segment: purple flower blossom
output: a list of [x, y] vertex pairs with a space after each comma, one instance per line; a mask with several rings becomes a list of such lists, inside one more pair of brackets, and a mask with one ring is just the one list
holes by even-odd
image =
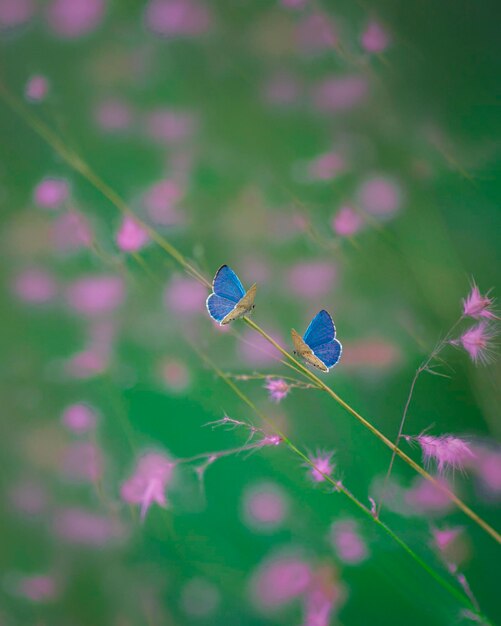
[[457, 346], [460, 345], [467, 351], [470, 357], [475, 364], [480, 363], [487, 364], [493, 360], [493, 339], [497, 334], [496, 330], [485, 321], [482, 321], [478, 324], [470, 328], [463, 333], [459, 339], [451, 341], [452, 344]]
[[473, 283], [471, 290], [467, 298], [463, 300], [463, 315], [477, 319], [483, 318], [492, 319], [497, 319], [497, 316], [492, 312], [493, 300], [486, 295], [488, 294], [482, 295], [479, 289], [475, 283]]
[[137, 252], [147, 244], [149, 240], [149, 236], [148, 233], [142, 225], [133, 218], [128, 216], [125, 216], [116, 235], [116, 243], [121, 250], [125, 252]]
[[287, 396], [291, 388], [291, 387], [285, 380], [281, 379], [268, 378], [264, 387], [269, 391], [270, 399], [277, 403], [279, 402]]
[[325, 475], [331, 476], [334, 470], [335, 466], [332, 461], [333, 451], [329, 452], [319, 452], [318, 450], [315, 456], [309, 455], [309, 459], [314, 466], [313, 468], [309, 466], [309, 474], [313, 481], [318, 482], [322, 482], [326, 480]]
[[439, 474], [442, 474], [446, 469], [458, 470], [462, 471], [468, 462], [474, 455], [467, 442], [457, 437], [450, 435], [444, 435], [437, 437], [423, 434], [416, 437], [405, 436], [406, 441], [417, 441], [421, 447], [423, 456], [423, 460], [425, 464], [429, 464], [431, 460], [435, 460]]
[[123, 500], [130, 504], [139, 504], [141, 508], [141, 519], [143, 522], [150, 506], [155, 503], [164, 508], [167, 506], [167, 502], [165, 492], [167, 485], [171, 482], [175, 463], [168, 457], [163, 454], [154, 452], [150, 452], [141, 457], [138, 462], [135, 470], [131, 477], [122, 485], [121, 492], [121, 496]]

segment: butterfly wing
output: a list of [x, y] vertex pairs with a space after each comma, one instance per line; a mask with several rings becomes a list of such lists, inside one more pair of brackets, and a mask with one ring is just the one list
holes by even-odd
[[213, 281], [213, 291], [216, 295], [237, 304], [244, 296], [246, 292], [234, 271], [226, 265], [222, 265], [218, 270]]
[[322, 309], [311, 321], [303, 337], [304, 342], [315, 352], [315, 348], [331, 342], [335, 337], [335, 327], [332, 318], [328, 312]]
[[331, 368], [336, 365], [340, 358], [342, 353], [342, 345], [338, 340], [334, 339], [327, 343], [317, 346], [313, 350], [313, 354], [324, 363], [327, 368]]
[[236, 304], [232, 301], [216, 294], [212, 293], [207, 299], [206, 303], [207, 309], [211, 317], [218, 322], [221, 323], [224, 318], [235, 308]]

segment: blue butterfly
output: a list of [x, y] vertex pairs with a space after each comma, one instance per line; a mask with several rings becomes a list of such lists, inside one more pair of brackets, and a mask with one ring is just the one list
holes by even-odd
[[226, 265], [222, 265], [218, 270], [213, 281], [213, 293], [208, 296], [206, 303], [207, 309], [211, 317], [221, 325], [225, 325], [234, 320], [246, 316], [254, 307], [254, 301], [257, 287], [254, 283], [246, 293], [238, 277], [232, 269]]
[[311, 321], [303, 337], [303, 339], [293, 328], [291, 332], [294, 348], [294, 352], [300, 356], [309, 364], [325, 372], [337, 364], [342, 354], [342, 344], [335, 338], [336, 332], [335, 327], [331, 316], [327, 311], [321, 310]]

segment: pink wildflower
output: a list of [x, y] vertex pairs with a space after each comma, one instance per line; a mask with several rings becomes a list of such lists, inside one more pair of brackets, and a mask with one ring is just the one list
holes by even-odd
[[289, 603], [307, 590], [311, 582], [312, 572], [310, 565], [304, 559], [291, 555], [282, 555], [266, 559], [256, 570], [251, 581], [251, 592], [254, 604], [264, 612], [273, 611]]
[[73, 404], [65, 408], [62, 417], [62, 422], [65, 427], [76, 434], [80, 434], [85, 433], [94, 429], [96, 424], [97, 418], [95, 412], [87, 405], [79, 403], [80, 404]]
[[56, 583], [53, 577], [49, 575], [44, 575], [37, 574], [33, 575], [20, 577], [17, 584], [17, 593], [20, 595], [33, 602], [48, 602], [53, 600], [56, 598], [58, 590]]
[[30, 268], [23, 271], [15, 277], [13, 289], [17, 297], [24, 302], [31, 304], [42, 304], [53, 300], [57, 294], [58, 287], [56, 281], [52, 275], [44, 270], [36, 268]]
[[440, 552], [446, 552], [450, 545], [455, 542], [455, 541], [462, 531], [462, 527], [456, 527], [454, 528], [448, 528], [442, 529], [434, 528], [432, 532], [433, 532], [433, 538], [436, 545]]
[[368, 549], [358, 530], [356, 523], [352, 520], [336, 521], [331, 527], [330, 534], [330, 541], [338, 556], [342, 561], [348, 564], [357, 564], [367, 559], [369, 555]]
[[287, 396], [291, 388], [291, 387], [285, 380], [281, 379], [267, 378], [266, 382], [265, 387], [269, 392], [270, 398], [277, 403], [279, 402]]
[[79, 278], [69, 285], [66, 292], [66, 300], [69, 307], [75, 311], [85, 316], [90, 317], [108, 314], [115, 310], [122, 302], [125, 296], [124, 284], [122, 278], [108, 274], [97, 274], [95, 275], [90, 275]]
[[363, 226], [364, 221], [361, 215], [352, 208], [348, 206], [345, 206], [339, 209], [339, 210], [332, 220], [331, 224], [334, 231], [337, 235], [344, 237], [350, 237], [357, 233]]
[[370, 21], [367, 25], [360, 39], [361, 44], [367, 53], [379, 53], [385, 50], [388, 46], [390, 42], [390, 39], [387, 33], [380, 23], [376, 21]]
[[343, 588], [335, 578], [335, 573], [330, 567], [323, 567], [314, 574], [311, 583], [307, 591], [304, 595], [303, 604], [304, 618], [303, 616], [302, 626], [328, 626], [331, 624], [334, 612], [338, 609], [344, 598], [345, 593]]
[[47, 209], [57, 209], [66, 201], [69, 195], [69, 185], [67, 181], [63, 179], [49, 178], [45, 178], [37, 185], [34, 191], [34, 201], [39, 207]]
[[243, 516], [247, 526], [259, 532], [266, 533], [274, 531], [282, 527], [288, 514], [289, 506], [288, 498], [279, 485], [269, 482], [253, 485], [245, 490], [243, 501]]
[[59, 511], [55, 514], [52, 526], [52, 531], [56, 537], [67, 543], [95, 548], [109, 546], [113, 543], [124, 539], [127, 534], [127, 529], [118, 519], [110, 517], [80, 508], [67, 508]]
[[116, 243], [121, 250], [125, 252], [136, 252], [145, 246], [145, 245], [149, 240], [149, 236], [144, 227], [133, 218], [128, 216], [125, 216], [116, 235]]
[[139, 504], [141, 508], [141, 519], [143, 522], [150, 506], [155, 503], [164, 508], [167, 506], [165, 491], [167, 486], [172, 480], [175, 463], [168, 457], [163, 454], [154, 452], [150, 452], [141, 457], [132, 476], [122, 485], [121, 492], [122, 499], [130, 504]]
[[325, 476], [331, 476], [334, 470], [335, 466], [332, 460], [333, 452], [317, 452], [315, 456], [309, 455], [309, 458], [314, 467], [308, 466], [310, 477], [316, 482], [322, 482], [326, 480]]
[[417, 441], [421, 447], [423, 455], [423, 460], [428, 465], [432, 459], [436, 461], [438, 473], [442, 474], [446, 469], [459, 470], [463, 470], [465, 465], [474, 455], [467, 442], [451, 435], [444, 435], [437, 437], [422, 434], [416, 437], [405, 436], [406, 441]]
[[479, 363], [488, 364], [493, 359], [493, 344], [492, 339], [497, 335], [496, 330], [491, 327], [487, 322], [483, 321], [478, 324], [470, 328], [462, 334], [459, 339], [450, 342], [454, 345], [460, 345], [467, 351], [470, 357], [475, 364]]
[[105, 4], [104, 0], [52, 0], [47, 9], [47, 21], [51, 30], [58, 36], [66, 39], [77, 38], [85, 35], [96, 29], [104, 17], [105, 9]]
[[49, 81], [45, 76], [41, 75], [32, 75], [29, 79], [25, 87], [25, 97], [29, 100], [33, 102], [40, 102], [44, 100], [48, 94], [49, 90]]
[[470, 293], [467, 298], [463, 300], [463, 315], [477, 319], [483, 318], [492, 319], [497, 319], [497, 316], [492, 312], [493, 300], [486, 295], [488, 294], [482, 295], [479, 289], [475, 283], [473, 283]]

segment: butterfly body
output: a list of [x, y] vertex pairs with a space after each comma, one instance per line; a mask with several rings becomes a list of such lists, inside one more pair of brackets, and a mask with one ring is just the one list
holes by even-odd
[[309, 364], [319, 369], [324, 372], [328, 372], [340, 359], [342, 352], [342, 345], [335, 337], [336, 332], [332, 318], [327, 311], [322, 310], [311, 321], [303, 337], [302, 337], [292, 328], [291, 333], [292, 339], [295, 352]]
[[246, 292], [236, 274], [227, 265], [223, 265], [218, 269], [213, 282], [213, 293], [208, 296], [206, 303], [207, 309], [211, 317], [221, 325], [225, 325], [250, 313], [254, 306], [257, 285], [253, 284], [250, 289]]

